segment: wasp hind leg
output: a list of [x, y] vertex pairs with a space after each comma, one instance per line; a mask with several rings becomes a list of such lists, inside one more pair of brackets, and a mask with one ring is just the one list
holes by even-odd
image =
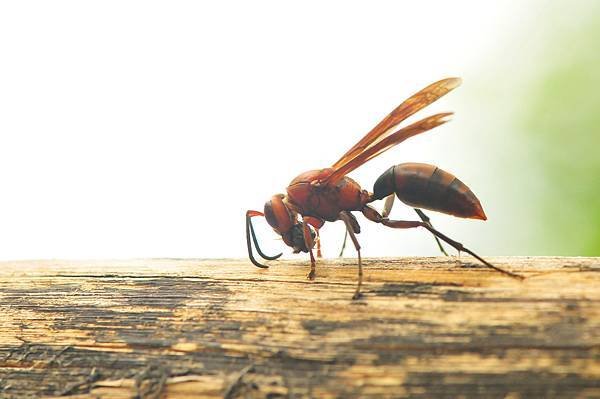
[[[394, 201], [396, 197], [396, 193], [392, 193], [385, 197], [385, 201], [383, 209], [381, 215], [384, 218], [388, 218], [390, 214], [393, 207]], [[413, 208], [423, 222], [428, 224], [433, 227], [428, 216], [421, 210], [417, 208]], [[444, 255], [448, 256], [447, 252], [446, 252], [438, 238], [434, 235], [437, 244], [439, 249]]]
[[422, 221], [391, 220], [383, 217], [374, 209], [366, 204], [362, 210], [363, 215], [368, 219], [374, 222], [383, 224], [388, 227], [406, 229], [410, 228], [423, 227], [440, 239], [460, 252], [466, 252], [477, 259], [486, 266], [510, 277], [521, 280], [525, 278], [520, 275], [495, 266], [488, 262], [472, 251], [465, 247], [460, 243], [452, 239], [435, 229], [429, 224]]
[[[427, 224], [432, 228], [433, 228], [433, 226], [430, 221], [430, 218], [421, 210], [417, 208], [413, 208], [422, 221]], [[435, 234], [433, 235], [438, 246], [440, 251], [446, 256], [449, 256], [447, 252], [445, 250], [437, 236], [436, 237]]]

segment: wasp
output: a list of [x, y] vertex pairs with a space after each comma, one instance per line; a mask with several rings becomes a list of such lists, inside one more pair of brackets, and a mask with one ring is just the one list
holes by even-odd
[[[445, 95], [460, 85], [461, 78], [447, 78], [429, 85], [404, 101], [328, 168], [307, 171], [294, 178], [288, 186], [285, 194], [276, 194], [265, 203], [263, 212], [252, 210], [246, 211], [246, 237], [249, 259], [256, 266], [262, 268], [269, 267], [258, 262], [253, 255], [251, 240], [261, 258], [272, 260], [279, 258], [282, 254], [271, 256], [264, 254], [259, 247], [252, 221], [253, 217], [264, 216], [271, 227], [295, 253], [303, 252], [309, 253], [311, 265], [307, 279], [314, 280], [316, 273], [316, 262], [313, 250], [316, 242], [318, 258], [320, 254], [319, 231], [326, 222], [343, 221], [357, 253], [358, 261], [358, 281], [353, 299], [360, 298], [363, 275], [361, 248], [356, 236], [360, 231], [360, 226], [352, 212], [361, 212], [367, 220], [395, 229], [423, 228], [432, 233], [443, 252], [440, 239], [460, 252], [468, 253], [488, 267], [513, 278], [522, 279], [519, 275], [493, 265], [463, 245], [434, 228], [423, 209], [439, 212], [462, 218], [486, 220], [486, 215], [479, 200], [467, 185], [452, 174], [433, 165], [420, 163], [403, 163], [390, 167], [375, 181], [372, 192], [362, 189], [359, 184], [347, 175], [367, 162], [409, 138], [428, 131], [449, 121], [452, 112], [438, 113], [401, 128], [399, 124], [417, 112]], [[421, 220], [393, 220], [388, 218], [396, 198], [414, 209]], [[374, 201], [386, 199], [381, 213], [369, 205]]]

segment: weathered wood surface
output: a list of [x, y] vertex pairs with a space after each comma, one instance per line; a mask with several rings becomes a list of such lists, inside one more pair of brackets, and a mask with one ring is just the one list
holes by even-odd
[[495, 258], [495, 263], [529, 277], [522, 283], [476, 265], [466, 256], [461, 264], [454, 258], [366, 259], [364, 299], [351, 301], [356, 274], [354, 259], [322, 261], [315, 282], [305, 280], [308, 269], [306, 262], [273, 262], [270, 270], [260, 270], [243, 260], [155, 260], [88, 262], [49, 261], [0, 263], [0, 398], [59, 397], [83, 398], [314, 397], [489, 397], [522, 398], [545, 397], [600, 397], [600, 258]]

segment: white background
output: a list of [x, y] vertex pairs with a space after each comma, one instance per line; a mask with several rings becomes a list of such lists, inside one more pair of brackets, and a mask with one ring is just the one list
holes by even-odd
[[[283, 191], [291, 178], [306, 170], [329, 166], [398, 103], [425, 85], [447, 76], [462, 76], [465, 84], [418, 117], [438, 111], [457, 111], [453, 123], [402, 144], [351, 174], [368, 191], [379, 174], [393, 164], [410, 161], [432, 162], [458, 175], [479, 195], [491, 219], [495, 205], [490, 191], [477, 189], [491, 172], [483, 163], [474, 168], [474, 155], [483, 151], [467, 121], [478, 113], [464, 99], [474, 88], [469, 84], [513, 34], [531, 12], [523, 2], [302, 2], [122, 2], [2, 2], [0, 11], [0, 258], [241, 257], [245, 256], [244, 211], [261, 208], [270, 195]], [[436, 254], [433, 242], [424, 232], [390, 231], [359, 218], [364, 230], [360, 237], [365, 256], [421, 254]], [[466, 242], [482, 243], [495, 225], [436, 215], [440, 229]], [[325, 255], [336, 254], [343, 234], [340, 221], [324, 229]], [[284, 247], [259, 220], [263, 244], [271, 252]], [[393, 216], [414, 218], [411, 212], [395, 210]]]

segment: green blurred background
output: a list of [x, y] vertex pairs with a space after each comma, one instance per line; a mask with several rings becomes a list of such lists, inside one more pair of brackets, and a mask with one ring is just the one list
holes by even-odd
[[[598, 13], [591, 13], [589, 18], [577, 29], [555, 38], [555, 42], [550, 42], [543, 55], [547, 56], [547, 63], [542, 63], [539, 76], [531, 81], [524, 99], [529, 106], [528, 110], [521, 112], [517, 119], [524, 131], [528, 131], [526, 144], [530, 153], [521, 155], [537, 160], [542, 181], [538, 208], [535, 214], [545, 239], [539, 243], [544, 248], [551, 248], [552, 252], [573, 255], [600, 255], [600, 156], [600, 18]], [[555, 52], [557, 43], [565, 52]]]
[[[515, 212], [511, 215], [501, 215], [503, 236], [511, 239], [487, 245], [490, 251], [511, 254], [544, 254], [589, 256], [600, 255], [600, 8], [597, 2], [573, 2], [573, 7], [565, 13], [565, 4], [549, 3], [522, 25], [521, 31], [508, 38], [509, 45], [486, 62], [480, 75], [478, 94], [470, 99], [469, 106], [476, 107], [479, 101], [486, 101], [488, 105], [486, 121], [497, 121], [496, 126], [478, 126], [479, 131], [486, 131], [485, 138], [476, 148], [486, 148], [487, 155], [478, 162], [491, 162], [497, 170], [487, 193], [502, 198], [504, 212]], [[497, 87], [497, 92], [489, 92], [489, 87]]]

